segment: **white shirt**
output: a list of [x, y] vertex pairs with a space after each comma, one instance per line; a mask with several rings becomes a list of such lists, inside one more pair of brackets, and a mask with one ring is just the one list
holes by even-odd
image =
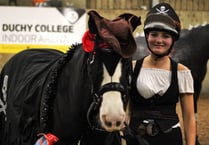
[[[154, 68], [141, 68], [139, 75], [137, 78], [136, 85], [137, 88], [139, 93], [146, 99], [150, 98], [151, 97], [155, 94], [159, 94], [161, 96], [166, 92], [169, 87], [171, 82], [171, 78], [172, 72], [169, 70], [160, 69]], [[178, 71], [177, 75], [178, 79], [179, 92], [182, 93], [194, 93], [193, 79], [190, 70], [180, 70], [182, 71]]]

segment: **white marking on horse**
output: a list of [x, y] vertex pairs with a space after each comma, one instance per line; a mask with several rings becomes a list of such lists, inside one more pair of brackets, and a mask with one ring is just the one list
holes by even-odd
[[[103, 98], [100, 110], [100, 118], [102, 127], [103, 127], [108, 131], [120, 130], [123, 126], [123, 124], [125, 120], [125, 113], [123, 104], [121, 96], [121, 93], [117, 91], [108, 91], [103, 94]], [[122, 74], [121, 65], [122, 65], [121, 62], [119, 62], [114, 73], [112, 77], [111, 77], [107, 71], [105, 66], [103, 66], [104, 70], [104, 78], [102, 84], [103, 85], [111, 82], [115, 82], [119, 83], [120, 82], [120, 78]], [[106, 123], [108, 122], [112, 124], [109, 127]], [[118, 125], [119, 121], [122, 124]]]
[[[7, 92], [8, 80], [8, 75], [5, 75], [4, 77], [2, 89], [3, 99], [3, 101], [0, 97], [0, 112], [3, 112], [5, 116], [6, 116], [6, 111], [7, 105], [6, 100], [7, 96]], [[5, 118], [6, 121], [6, 117], [5, 117]]]

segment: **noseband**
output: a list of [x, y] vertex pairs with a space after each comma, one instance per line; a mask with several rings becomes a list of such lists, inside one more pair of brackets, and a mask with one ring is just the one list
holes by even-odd
[[105, 130], [103, 129], [102, 129], [97, 121], [98, 117], [98, 112], [103, 98], [103, 94], [110, 91], [117, 91], [121, 93], [122, 100], [125, 105], [123, 106], [125, 107], [127, 103], [127, 99], [128, 93], [124, 86], [121, 83], [111, 82], [102, 86], [98, 93], [94, 93], [93, 96], [93, 101], [90, 106], [88, 110], [87, 117], [88, 122], [92, 130], [93, 129], [103, 131]]
[[127, 102], [127, 98], [126, 98], [128, 94], [127, 93], [126, 89], [125, 88], [121, 83], [111, 82], [112, 83], [108, 83], [104, 85], [103, 85], [99, 91], [98, 97], [99, 96], [103, 96], [103, 94], [109, 91], [119, 91], [121, 93], [122, 99], [124, 103]]

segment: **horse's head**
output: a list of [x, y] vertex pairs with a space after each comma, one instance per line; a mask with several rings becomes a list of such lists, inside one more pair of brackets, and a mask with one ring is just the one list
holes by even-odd
[[[89, 22], [89, 29], [88, 35], [93, 38], [92, 52], [90, 52], [88, 72], [92, 79], [94, 101], [91, 106], [89, 110], [88, 116], [90, 120], [91, 120], [91, 116], [97, 116], [100, 124], [102, 128], [109, 132], [121, 129], [124, 125], [125, 120], [126, 116], [125, 109], [127, 105], [130, 74], [132, 70], [131, 63], [131, 57], [136, 49], [136, 44], [135, 40], [132, 35], [132, 31], [140, 24], [140, 17], [130, 14], [124, 14], [120, 15], [117, 19], [113, 20], [108, 20], [102, 17], [94, 11], [89, 12], [90, 17]], [[99, 113], [99, 116], [96, 114]], [[91, 121], [89, 121], [91, 125]], [[97, 121], [94, 123], [98, 123]]]

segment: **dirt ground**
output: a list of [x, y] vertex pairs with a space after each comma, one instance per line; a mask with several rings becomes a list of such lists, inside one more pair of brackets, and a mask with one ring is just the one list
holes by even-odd
[[[205, 95], [201, 95], [199, 100], [198, 103], [198, 127], [197, 131], [200, 144], [203, 145], [209, 145], [209, 94]], [[178, 108], [179, 113], [181, 113], [179, 109], [179, 105]]]
[[198, 117], [199, 119], [198, 124], [198, 128], [199, 140], [201, 144], [202, 145], [209, 145], [209, 93], [208, 95], [204, 95], [200, 96], [200, 99], [198, 103]]

